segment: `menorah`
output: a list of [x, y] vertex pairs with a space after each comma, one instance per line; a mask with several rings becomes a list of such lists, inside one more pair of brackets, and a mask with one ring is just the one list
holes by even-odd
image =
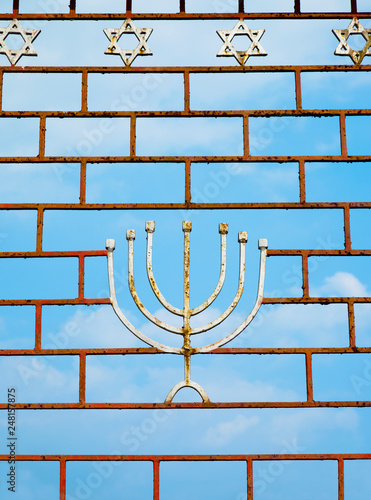
[[263, 301], [266, 259], [268, 244], [267, 239], [259, 239], [260, 263], [257, 297], [253, 308], [248, 316], [237, 328], [222, 339], [214, 343], [197, 348], [191, 347], [191, 336], [209, 331], [219, 325], [233, 312], [240, 300], [244, 289], [245, 279], [245, 248], [248, 237], [248, 232], [238, 232], [238, 239], [240, 250], [238, 289], [233, 300], [227, 309], [216, 319], [203, 326], [194, 328], [190, 327], [190, 319], [207, 309], [217, 298], [225, 282], [226, 270], [226, 242], [228, 230], [228, 224], [224, 223], [219, 224], [219, 232], [221, 236], [221, 253], [220, 274], [218, 282], [213, 292], [208, 299], [196, 308], [190, 308], [190, 233], [192, 229], [192, 221], [183, 221], [184, 243], [184, 300], [182, 309], [173, 306], [164, 297], [159, 289], [154, 277], [152, 259], [153, 234], [155, 230], [155, 221], [147, 221], [145, 229], [147, 233], [147, 247], [146, 264], [148, 280], [155, 295], [161, 304], [170, 312], [183, 318], [183, 327], [172, 326], [157, 318], [144, 306], [139, 297], [135, 287], [134, 276], [134, 250], [135, 230], [128, 230], [126, 236], [128, 243], [128, 274], [129, 288], [135, 303], [144, 316], [154, 324], [166, 331], [183, 336], [183, 347], [172, 347], [153, 340], [137, 329], [126, 317], [118, 305], [115, 288], [113, 261], [113, 252], [115, 248], [115, 239], [106, 239], [110, 301], [117, 316], [129, 331], [142, 341], [162, 352], [184, 355], [184, 380], [176, 384], [170, 391], [164, 402], [169, 404], [179, 390], [186, 387], [194, 389], [201, 397], [204, 402], [210, 402], [208, 395], [199, 384], [191, 380], [191, 356], [200, 353], [209, 353], [233, 340], [249, 325], [257, 313]]

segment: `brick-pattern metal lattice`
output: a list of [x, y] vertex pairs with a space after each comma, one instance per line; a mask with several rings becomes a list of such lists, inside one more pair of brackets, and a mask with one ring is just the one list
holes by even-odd
[[[68, 355], [78, 357], [80, 362], [79, 403], [16, 403], [16, 410], [33, 409], [152, 409], [175, 408], [265, 408], [370, 407], [371, 401], [316, 401], [313, 396], [312, 357], [317, 354], [371, 353], [371, 347], [358, 347], [355, 332], [354, 304], [371, 303], [371, 297], [312, 297], [309, 290], [308, 264], [310, 257], [335, 256], [371, 256], [371, 249], [353, 249], [351, 239], [350, 210], [371, 209], [371, 202], [306, 202], [306, 162], [371, 162], [371, 155], [348, 155], [346, 118], [352, 116], [371, 116], [371, 109], [303, 109], [301, 83], [303, 74], [311, 72], [368, 72], [371, 66], [365, 63], [361, 66], [353, 65], [193, 67], [34, 67], [13, 66], [0, 68], [0, 100], [2, 96], [3, 76], [8, 73], [57, 73], [78, 74], [82, 77], [81, 110], [72, 112], [38, 111], [0, 111], [1, 118], [39, 117], [39, 154], [32, 157], [0, 157], [1, 164], [32, 163], [55, 164], [74, 163], [80, 165], [80, 203], [23, 203], [1, 204], [0, 210], [37, 210], [37, 242], [35, 252], [0, 252], [0, 258], [24, 259], [64, 257], [78, 260], [79, 272], [78, 297], [61, 299], [0, 300], [0, 306], [33, 305], [36, 311], [35, 347], [31, 349], [1, 349], [0, 356], [29, 356]], [[117, 210], [170, 209], [174, 210], [207, 209], [331, 209], [342, 210], [344, 222], [344, 249], [268, 249], [268, 256], [299, 256], [302, 261], [302, 296], [295, 298], [264, 298], [263, 304], [346, 304], [348, 309], [349, 345], [343, 348], [218, 348], [212, 354], [305, 354], [307, 398], [303, 401], [287, 402], [144, 403], [90, 403], [86, 401], [86, 356], [122, 354], [157, 354], [154, 348], [69, 349], [42, 349], [42, 308], [49, 305], [89, 305], [110, 304], [109, 299], [92, 299], [85, 296], [84, 273], [85, 258], [93, 256], [107, 256], [106, 250], [79, 251], [44, 251], [43, 246], [43, 229], [45, 213], [50, 210]], [[300, 202], [194, 203], [191, 196], [191, 165], [223, 162], [261, 163], [266, 162], [299, 163]], [[140, 156], [136, 155], [136, 124], [138, 118], [169, 117], [242, 117], [244, 143], [242, 156]], [[87, 163], [115, 163], [185, 163], [184, 203], [120, 203], [103, 204], [86, 202], [86, 177]], [[190, 74], [245, 73], [294, 73], [296, 90], [296, 109], [273, 110], [197, 111], [190, 108]], [[93, 74], [124, 73], [165, 73], [182, 74], [184, 81], [184, 109], [180, 111], [90, 111], [88, 107], [88, 77]], [[271, 156], [250, 154], [249, 120], [253, 117], [336, 117], [339, 121], [341, 154], [333, 156]], [[47, 122], [52, 117], [65, 118], [130, 117], [130, 155], [89, 157], [63, 156], [45, 156]], [[244, 2], [239, 0], [239, 11], [228, 14], [211, 13], [195, 14], [185, 12], [186, 0], [180, 0], [179, 13], [169, 14], [131, 14], [131, 0], [126, 1], [126, 11], [121, 14], [76, 14], [76, 0], [71, 0], [69, 14], [19, 14], [19, 0], [14, 0], [13, 15], [0, 14], [0, 20], [74, 20], [122, 20], [128, 17], [134, 20], [253, 19], [329, 19], [370, 18], [370, 12], [357, 12], [357, 0], [350, 0], [350, 12], [312, 13], [301, 13], [300, 0], [295, 0], [294, 13], [265, 13], [257, 14], [244, 12]], [[159, 498], [159, 466], [161, 462], [181, 460], [242, 460], [247, 462], [248, 477], [247, 492], [249, 500], [253, 498], [252, 463], [259, 460], [336, 460], [339, 465], [339, 499], [344, 499], [344, 460], [371, 459], [371, 455], [334, 455], [194, 456], [181, 457], [167, 456], [38, 456], [17, 456], [19, 460], [34, 460], [59, 461], [61, 468], [60, 499], [65, 499], [66, 491], [65, 480], [66, 462], [80, 460], [141, 460], [154, 461], [154, 499]], [[0, 409], [5, 410], [7, 405], [1, 404]], [[8, 460], [3, 454], [0, 460]]]

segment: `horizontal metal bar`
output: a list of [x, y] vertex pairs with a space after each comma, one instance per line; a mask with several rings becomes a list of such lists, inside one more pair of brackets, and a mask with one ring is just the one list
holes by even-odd
[[68, 258], [100, 256], [107, 256], [107, 250], [85, 251], [45, 251], [39, 250], [41, 251], [21, 252], [0, 252], [0, 258], [41, 258], [39, 257], [48, 258]]
[[[268, 12], [256, 13], [189, 13], [185, 12], [169, 13], [139, 13], [131, 12], [129, 17], [135, 20], [199, 20], [214, 20], [243, 19], [247, 20], [276, 19], [303, 19], [310, 20], [341, 19], [349, 19], [354, 15], [350, 12], [304, 12], [298, 13], [290, 12], [266, 13]], [[78, 21], [117, 20], [123, 20], [128, 17], [128, 13], [124, 12], [120, 13], [24, 13], [17, 13], [17, 20], [43, 20], [47, 21], [74, 20]], [[13, 20], [13, 14], [1, 13], [0, 20]], [[358, 18], [368, 18], [371, 14], [368, 12], [360, 12], [356, 14]]]
[[[308, 209], [344, 209], [345, 205], [352, 209], [367, 209], [371, 208], [371, 202], [352, 202], [348, 203], [344, 202], [291, 202], [239, 203], [234, 202], [232, 203], [116, 203], [118, 204], [108, 203], [67, 204], [59, 203], [51, 203], [42, 205], [45, 210], [113, 210], [117, 209], [122, 210], [145, 210], [149, 209], [166, 210], [205, 209], [203, 210], [214, 209], [291, 209], [295, 210]], [[7, 204], [0, 204], [0, 210], [36, 210], [40, 205], [32, 203], [11, 203]], [[34, 251], [29, 253], [36, 255]]]
[[[168, 355], [170, 354], [151, 347], [138, 348], [102, 348], [80, 349], [41, 349], [0, 349], [0, 356], [64, 356], [69, 355], [74, 356], [78, 356], [82, 353], [88, 356], [101, 355], [150, 355], [155, 354]], [[308, 354], [348, 354], [361, 353], [366, 354], [371, 353], [371, 347], [363, 347], [309, 348], [258, 348], [254, 347], [250, 348], [219, 348], [209, 352], [203, 353], [196, 353], [202, 355], [231, 355], [250, 355], [295, 354], [299, 355]]]
[[111, 73], [174, 73], [181, 74], [186, 72], [193, 73], [240, 73], [251, 72], [255, 73], [300, 72], [366, 72], [371, 70], [371, 65], [367, 65], [357, 66], [349, 64], [350, 65], [285, 65], [253, 66], [156, 66], [152, 67], [118, 66], [24, 66], [0, 66], [0, 70], [6, 73], [87, 73], [102, 73], [106, 74]]
[[[371, 407], [371, 401], [300, 401], [296, 402], [202, 402], [182, 403], [178, 402], [172, 403], [16, 403], [12, 406], [17, 410], [103, 410], [107, 409], [114, 410], [142, 410], [165, 409], [199, 409], [203, 408], [212, 409], [242, 409], [253, 408], [257, 409], [270, 408], [336, 408], [350, 407], [354, 408], [367, 407]], [[0, 406], [0, 410], [6, 410], [9, 405], [2, 403]]]
[[[0, 157], [0, 164], [37, 163], [80, 163], [85, 160], [88, 163], [122, 163], [126, 162], [151, 163], [184, 163], [187, 161], [194, 163], [208, 163], [215, 162], [220, 163], [229, 162], [262, 163], [267, 162], [290, 163], [298, 163], [299, 161], [318, 162], [367, 162], [371, 161], [371, 155], [350, 155], [346, 156], [336, 155], [314, 156], [305, 155], [277, 156], [268, 155], [264, 156], [190, 156], [181, 155], [177, 156], [81, 156], [58, 156], [40, 157], [36, 156], [28, 157]], [[218, 206], [221, 204], [213, 204]]]
[[[354, 249], [350, 250], [320, 249], [271, 249], [267, 251], [268, 256], [318, 256], [371, 256], [371, 249], [365, 250], [360, 250]], [[85, 251], [40, 251], [22, 252], [0, 252], [0, 258], [71, 258], [99, 256], [107, 256], [107, 250]]]
[[[295, 460], [299, 461], [306, 460], [371, 460], [371, 453], [334, 453], [332, 454], [232, 454], [224, 455], [220, 454], [210, 455], [116, 455], [101, 454], [97, 455], [75, 455], [71, 454], [67, 455], [22, 455], [18, 454], [13, 458], [17, 461], [63, 461], [70, 462], [93, 461], [138, 461], [173, 462], [182, 461], [180, 462], [195, 461], [245, 461], [249, 460], [258, 461], [272, 461]], [[0, 455], [0, 461], [8, 461], [9, 455]]]
[[104, 118], [127, 117], [147, 118], [166, 117], [185, 117], [187, 118], [198, 117], [281, 117], [285, 116], [292, 117], [329, 117], [345, 115], [354, 116], [367, 116], [371, 115], [371, 109], [310, 109], [268, 110], [256, 110], [243, 109], [239, 110], [206, 110], [152, 111], [90, 111], [86, 110], [82, 111], [0, 111], [0, 118], [26, 118], [30, 117], [63, 118]]
[[75, 298], [71, 299], [13, 299], [0, 299], [0, 306], [26, 306], [28, 305], [37, 306], [58, 305], [56, 306], [69, 305], [98, 305], [111, 304], [110, 299], [108, 298], [99, 298], [95, 299], [81, 298]]

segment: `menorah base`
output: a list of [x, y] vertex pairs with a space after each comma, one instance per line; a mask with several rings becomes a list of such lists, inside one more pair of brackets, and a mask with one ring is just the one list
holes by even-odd
[[171, 403], [173, 399], [177, 392], [183, 388], [188, 387], [194, 389], [201, 397], [204, 403], [208, 403], [211, 401], [210, 400], [207, 394], [202, 387], [198, 384], [192, 381], [182, 381], [175, 385], [171, 390], [165, 400], [165, 403]]

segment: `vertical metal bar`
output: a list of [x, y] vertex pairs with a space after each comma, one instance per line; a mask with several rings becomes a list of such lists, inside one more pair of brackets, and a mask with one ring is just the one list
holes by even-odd
[[350, 252], [351, 250], [351, 238], [350, 217], [350, 207], [351, 206], [347, 205], [344, 208], [344, 228], [345, 246], [345, 250], [346, 250]]
[[351, 348], [356, 348], [355, 325], [354, 302], [353, 299], [348, 302], [348, 317], [349, 337], [349, 344]]
[[81, 205], [86, 203], [86, 182], [87, 168], [86, 161], [85, 159], [81, 161], [80, 172], [80, 195], [79, 199]]
[[244, 13], [244, 0], [239, 0], [238, 11], [240, 13]]
[[126, 0], [126, 11], [127, 13], [131, 13], [132, 9], [132, 0]]
[[37, 224], [36, 245], [36, 251], [38, 252], [42, 252], [43, 232], [43, 225], [44, 209], [41, 207], [38, 208], [37, 220]]
[[180, 0], [180, 13], [184, 13], [185, 11], [185, 0]]
[[190, 111], [190, 75], [189, 71], [185, 71], [184, 74], [184, 99], [185, 101], [184, 108], [186, 112]]
[[135, 156], [136, 154], [136, 117], [135, 115], [131, 115], [130, 128], [130, 154], [131, 156]]
[[302, 110], [302, 97], [301, 78], [301, 68], [296, 68], [295, 71], [295, 84], [296, 100], [296, 104], [297, 110]]
[[88, 72], [87, 70], [83, 70], [82, 75], [82, 105], [81, 110], [83, 111], [87, 111], [88, 109], [87, 98], [88, 100]]
[[159, 471], [160, 463], [158, 460], [154, 460], [153, 463], [153, 500], [159, 500], [160, 496], [160, 490], [159, 485], [160, 487], [160, 482]]
[[41, 350], [41, 336], [42, 316], [42, 306], [41, 304], [37, 304], [35, 308], [35, 350]]
[[340, 126], [341, 146], [341, 156], [346, 157], [348, 153], [347, 152], [347, 148], [346, 127], [346, 119], [345, 112], [341, 112], [340, 115]]
[[294, 10], [295, 14], [299, 14], [301, 13], [301, 9], [300, 0], [295, 0], [294, 5]]
[[185, 203], [188, 207], [189, 206], [191, 202], [191, 162], [188, 158], [185, 163]]
[[243, 119], [243, 135], [244, 147], [244, 151], [243, 155], [245, 159], [246, 158], [250, 155], [249, 142], [249, 116], [246, 114], [244, 114]]
[[351, 0], [351, 13], [353, 14], [357, 14], [358, 12], [357, 4], [357, 0]]
[[79, 402], [81, 403], [85, 403], [86, 399], [86, 352], [82, 350], [79, 356], [80, 360], [79, 375]]
[[60, 465], [60, 500], [66, 500], [66, 461], [62, 459], [61, 458]]
[[69, 4], [70, 10], [70, 14], [75, 14], [76, 8], [76, 0], [70, 0], [70, 6]]
[[247, 462], [247, 500], [253, 500], [253, 462], [250, 458]]
[[299, 181], [300, 199], [300, 203], [305, 203], [306, 201], [306, 194], [305, 173], [305, 161], [300, 159], [299, 164]]
[[40, 122], [39, 141], [39, 157], [44, 159], [45, 155], [45, 145], [46, 125], [46, 117], [47, 116], [44, 115], [40, 116]]
[[304, 252], [302, 256], [302, 262], [303, 282], [302, 288], [303, 290], [303, 297], [308, 298], [309, 296], [309, 286], [308, 265], [308, 254]]
[[338, 462], [338, 500], [344, 500], [344, 459], [339, 457]]
[[85, 268], [84, 264], [85, 262], [84, 255], [79, 255], [79, 288], [78, 297], [82, 299], [84, 298], [84, 278]]
[[2, 110], [3, 94], [3, 72], [4, 71], [0, 70], [0, 110]]
[[19, 0], [13, 0], [13, 15], [16, 16], [18, 15], [19, 11]]
[[305, 355], [306, 359], [306, 379], [307, 397], [307, 401], [309, 402], [313, 402], [313, 384], [312, 363], [312, 353], [307, 351]]

